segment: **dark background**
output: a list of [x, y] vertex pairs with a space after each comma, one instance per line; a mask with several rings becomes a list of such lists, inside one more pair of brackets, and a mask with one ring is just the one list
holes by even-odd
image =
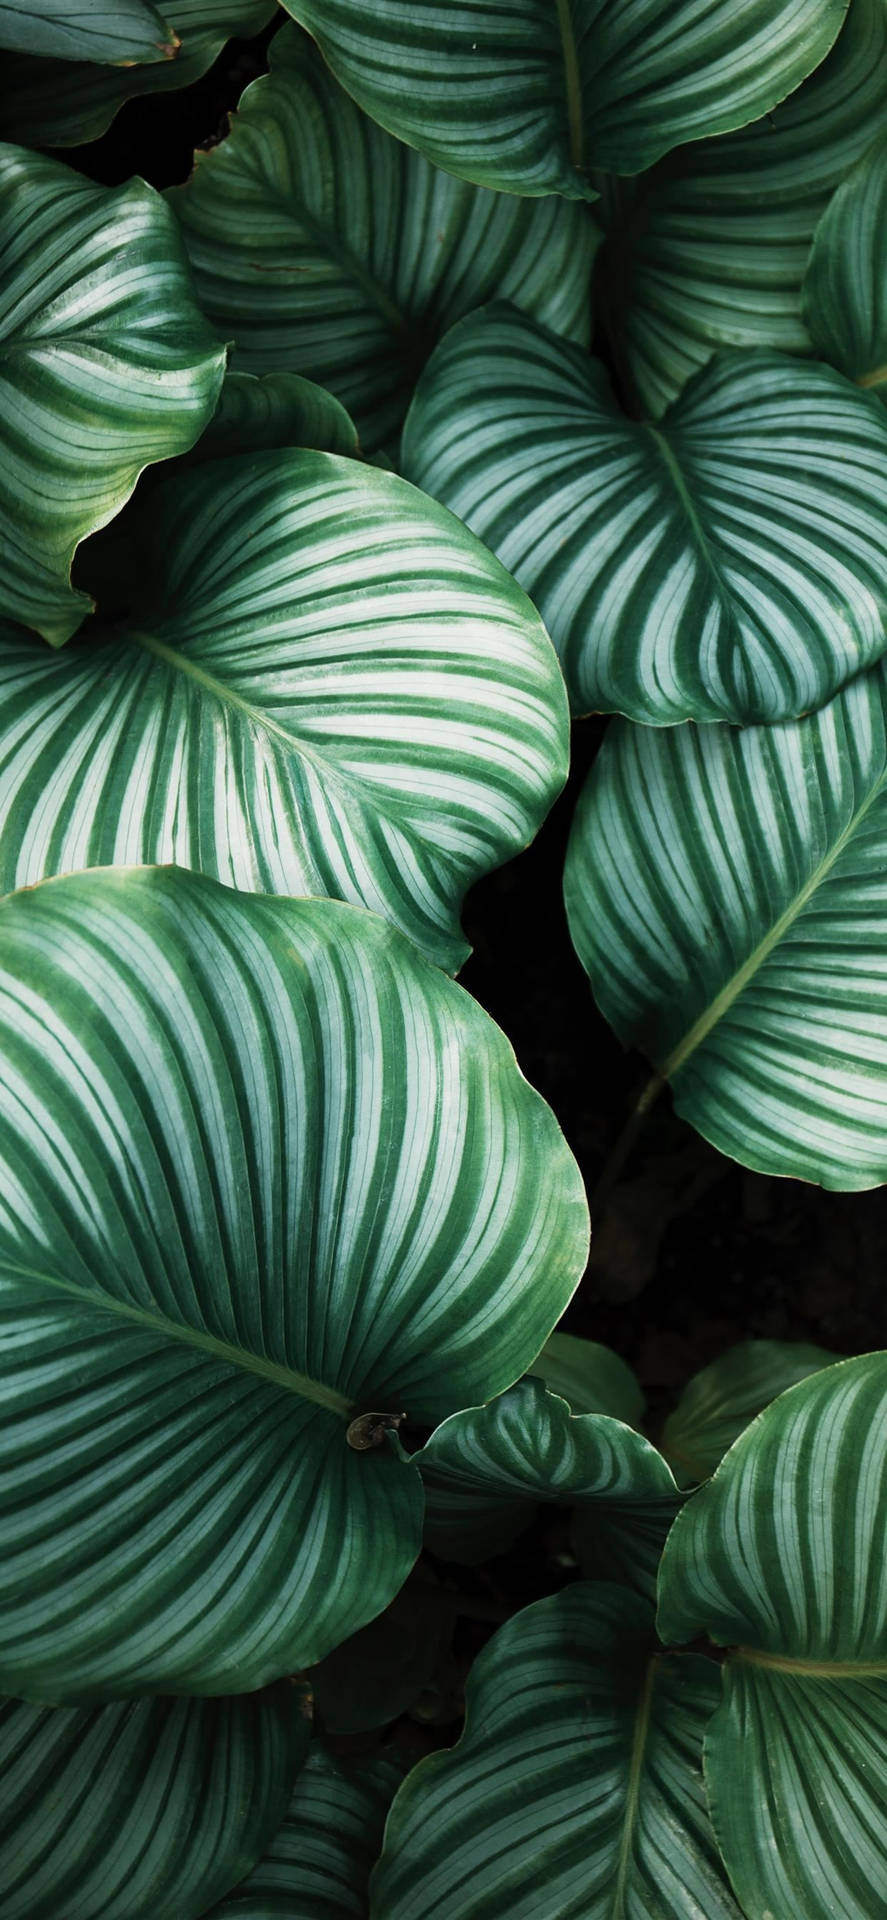
[[[605, 1204], [593, 1211], [593, 1251], [589, 1271], [568, 1312], [567, 1328], [613, 1347], [634, 1366], [648, 1395], [653, 1423], [673, 1403], [687, 1377], [730, 1345], [747, 1337], [805, 1340], [847, 1354], [887, 1346], [883, 1270], [887, 1192], [836, 1196], [798, 1182], [753, 1175], [716, 1152], [674, 1116], [667, 1090], [652, 1112]], [[575, 725], [570, 783], [530, 850], [476, 886], [467, 903], [464, 926], [475, 950], [460, 979], [508, 1033], [524, 1073], [551, 1104], [581, 1167], [591, 1196], [649, 1073], [643, 1060], [624, 1052], [596, 1010], [569, 939], [561, 899], [563, 857], [575, 801], [603, 734], [605, 722], [592, 718]], [[57, 156], [103, 184], [117, 184], [136, 172], [161, 189], [188, 177], [195, 147], [215, 145], [243, 88], [264, 69], [272, 27], [252, 42], [231, 41], [207, 76], [187, 90], [128, 103], [102, 140]]]

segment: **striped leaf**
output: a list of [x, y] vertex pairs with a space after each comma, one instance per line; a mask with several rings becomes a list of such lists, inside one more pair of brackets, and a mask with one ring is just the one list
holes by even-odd
[[70, 585], [71, 561], [82, 538], [108, 522], [128, 498], [144, 465], [187, 450], [211, 417], [223, 379], [224, 351], [194, 303], [186, 261], [173, 219], [156, 192], [137, 179], [114, 191], [94, 185], [52, 160], [9, 146], [0, 148], [0, 235], [5, 267], [0, 323], [0, 616], [34, 627], [58, 647], [81, 625], [93, 602]]
[[832, 1367], [793, 1387], [766, 1410], [734, 1445], [712, 1480], [688, 1503], [672, 1531], [662, 1564], [659, 1627], [667, 1641], [686, 1641], [704, 1632], [729, 1648], [723, 1671], [723, 1699], [705, 1738], [705, 1772], [713, 1823], [736, 1894], [749, 1920], [804, 1914], [804, 1920], [871, 1920], [887, 1897], [887, 1581], [883, 1545], [887, 1498], [887, 1354], [873, 1354]]
[[420, 1477], [384, 1428], [405, 1411], [424, 1424], [505, 1388], [528, 1363], [569, 1299], [587, 1252], [587, 1213], [579, 1174], [549, 1110], [521, 1077], [505, 1039], [476, 1005], [384, 921], [332, 902], [255, 899], [189, 873], [147, 869], [75, 875], [11, 897], [0, 906], [0, 1305], [5, 1327], [0, 1398], [0, 1680], [9, 1691], [69, 1702], [141, 1691], [240, 1692], [314, 1662], [382, 1609], [402, 1584], [421, 1544]]
[[[6, 138], [31, 146], [65, 147], [85, 143], [103, 135], [125, 100], [159, 91], [181, 90], [202, 76], [219, 56], [229, 36], [249, 36], [258, 33], [273, 16], [276, 0], [170, 0], [175, 21], [177, 49], [175, 59], [151, 58], [150, 64], [103, 67], [92, 64], [99, 57], [82, 46], [77, 56], [47, 60], [25, 51], [6, 57], [0, 72], [0, 121]], [[120, 15], [118, 6], [113, 17], [107, 8], [105, 21]]]
[[877, 134], [887, 112], [887, 13], [882, 0], [852, 0], [846, 22], [832, 52], [809, 80], [771, 113], [733, 136], [689, 144], [637, 183], [602, 179], [599, 211], [607, 233], [597, 290], [601, 316], [623, 388], [633, 395], [640, 413], [657, 419], [689, 379], [719, 349], [757, 347], [807, 355], [812, 344], [801, 314], [801, 288], [814, 230], [834, 189]]
[[804, 317], [818, 352], [862, 387], [871, 389], [887, 401], [887, 267], [884, 255], [884, 235], [887, 228], [887, 133], [882, 133], [836, 192], [816, 231], [803, 293]]
[[621, 414], [602, 365], [514, 310], [498, 304], [461, 322], [438, 347], [419, 385], [403, 436], [403, 467], [412, 480], [453, 509], [499, 556], [536, 602], [559, 651], [574, 711], [616, 711], [653, 726], [683, 719], [773, 722], [820, 705], [887, 647], [887, 422], [878, 404], [830, 369], [763, 354], [723, 354], [689, 385], [658, 428]]
[[644, 1048], [673, 1087], [676, 1109], [721, 1150], [757, 1170], [813, 1180], [831, 1188], [862, 1189], [887, 1181], [887, 900], [883, 884], [887, 848], [887, 677], [883, 666], [860, 677], [813, 718], [779, 728], [650, 730], [621, 725], [612, 728], [577, 809], [567, 860], [565, 891], [572, 938], [601, 1009], [624, 1042]]
[[638, 1597], [619, 1587], [578, 1584], [525, 1610], [500, 1630], [475, 1663], [466, 1689], [466, 1731], [456, 1749], [424, 1759], [408, 1776], [393, 1802], [382, 1857], [371, 1881], [371, 1914], [381, 1920], [583, 1920], [742, 1920], [724, 1879], [705, 1806], [701, 1765], [703, 1727], [718, 1699], [718, 1668], [702, 1657], [665, 1655], [654, 1647], [649, 1609]]
[[638, 1426], [644, 1407], [644, 1398], [638, 1381], [631, 1369], [617, 1354], [607, 1347], [561, 1331], [555, 1331], [532, 1364], [531, 1375], [541, 1378], [550, 1391], [566, 1401], [574, 1414], [597, 1413], [610, 1415], [632, 1426]]
[[208, 1920], [311, 1920], [366, 1920], [368, 1877], [381, 1850], [383, 1830], [390, 1802], [403, 1776], [406, 1765], [395, 1749], [383, 1749], [366, 1756], [335, 1756], [316, 1743], [298, 1776], [285, 1821], [260, 1862], [246, 1880], [206, 1916]]
[[75, 9], [61, 0], [5, 0], [0, 11], [0, 47], [58, 59], [125, 63], [171, 60], [179, 44], [160, 13], [145, 0], [98, 0], [79, 0]]
[[437, 338], [467, 311], [498, 295], [511, 299], [575, 340], [588, 341], [590, 277], [599, 231], [583, 210], [554, 199], [527, 205], [455, 181], [382, 131], [344, 94], [310, 43], [292, 25], [275, 37], [270, 50], [272, 72], [246, 89], [228, 139], [198, 160], [191, 182], [169, 196], [184, 233], [203, 309], [233, 344], [232, 366], [255, 375], [290, 368], [330, 388], [354, 416], [367, 451], [395, 441], [418, 373]]
[[758, 1414], [786, 1389], [840, 1358], [837, 1354], [806, 1343], [769, 1340], [751, 1340], [736, 1344], [691, 1379], [663, 1428], [661, 1449], [682, 1485], [702, 1481], [712, 1475], [730, 1446]]
[[772, 107], [804, 79], [826, 55], [842, 24], [845, 0], [711, 0], [703, 7], [690, 0], [565, 0], [444, 0], [430, 9], [422, 0], [394, 0], [369, 8], [364, 0], [287, 0], [287, 10], [312, 33], [342, 84], [382, 125], [458, 176], [513, 193], [592, 196], [587, 170], [594, 166], [634, 174], [679, 143], [743, 125]]
[[222, 1700], [144, 1699], [87, 1709], [46, 1708], [11, 1699], [0, 1702], [0, 1859], [4, 1920], [193, 1920], [251, 1868], [279, 1826], [287, 1805], [291, 1783], [308, 1743], [311, 1722], [299, 1715], [292, 1687], [282, 1686], [266, 1693]]
[[542, 623], [519, 589], [459, 523], [398, 479], [325, 454], [272, 452], [249, 459], [208, 462], [151, 493], [135, 525], [145, 542], [127, 582], [130, 618], [92, 627], [60, 654], [21, 632], [0, 632], [0, 891], [87, 865], [175, 861], [247, 890], [342, 896], [393, 918], [437, 962], [455, 971], [470, 951], [459, 927], [459, 906], [467, 886], [531, 839], [566, 777], [569, 722], [562, 680]]
[[490, 1405], [459, 1412], [442, 1424], [412, 1461], [421, 1471], [426, 1501], [425, 1542], [440, 1557], [474, 1565], [501, 1553], [533, 1519], [540, 1501], [587, 1509], [583, 1533], [589, 1545], [599, 1540], [602, 1569], [606, 1576], [611, 1545], [617, 1555], [619, 1575], [652, 1594], [660, 1552], [679, 1503], [672, 1474], [657, 1450], [637, 1432], [607, 1415], [571, 1415], [566, 1403], [529, 1377]]

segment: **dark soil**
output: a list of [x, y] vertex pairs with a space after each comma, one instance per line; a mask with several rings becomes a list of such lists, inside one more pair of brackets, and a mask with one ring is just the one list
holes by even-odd
[[[882, 1260], [887, 1230], [887, 1193], [837, 1196], [800, 1183], [753, 1175], [721, 1156], [674, 1116], [667, 1093], [661, 1097], [595, 1224], [592, 1262], [566, 1318], [570, 1329], [611, 1345], [634, 1366], [648, 1395], [653, 1427], [689, 1375], [735, 1341], [751, 1337], [806, 1340], [846, 1354], [887, 1346]], [[551, 1103], [592, 1191], [649, 1073], [643, 1060], [625, 1054], [596, 1010], [569, 940], [560, 896], [564, 852], [575, 800], [603, 734], [604, 722], [589, 719], [574, 728], [574, 767], [567, 789], [531, 849], [474, 888], [466, 907], [466, 930], [475, 950], [461, 980], [509, 1034], [524, 1073]], [[58, 156], [96, 180], [115, 185], [137, 172], [159, 189], [187, 178], [194, 148], [215, 144], [224, 134], [227, 114], [247, 83], [264, 70], [271, 28], [251, 43], [232, 41], [206, 77], [186, 92], [143, 98], [125, 107], [104, 139]]]

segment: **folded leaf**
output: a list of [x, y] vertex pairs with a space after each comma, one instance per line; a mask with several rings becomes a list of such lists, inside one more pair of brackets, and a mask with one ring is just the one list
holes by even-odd
[[[150, 93], [183, 89], [205, 74], [223, 49], [229, 36], [249, 36], [257, 33], [273, 16], [276, 0], [170, 0], [179, 42], [175, 60], [152, 58], [150, 64], [103, 67], [92, 64], [99, 56], [84, 46], [75, 56], [48, 60], [24, 51], [6, 58], [0, 72], [0, 118], [6, 138], [32, 146], [64, 147], [82, 144], [103, 135], [124, 101]], [[67, 12], [66, 26], [71, 29], [71, 12]], [[5, 18], [5, 8], [0, 8], [0, 22]]]
[[4, 0], [0, 10], [0, 47], [58, 59], [124, 63], [170, 61], [179, 45], [166, 22], [148, 0], [114, 0], [113, 8], [107, 0], [79, 0], [75, 11], [63, 0], [20, 0]]
[[457, 1412], [441, 1425], [412, 1461], [421, 1471], [426, 1500], [425, 1541], [432, 1551], [447, 1559], [474, 1564], [505, 1550], [534, 1517], [540, 1501], [581, 1508], [589, 1551], [599, 1535], [601, 1572], [612, 1578], [614, 1565], [620, 1578], [652, 1594], [662, 1546], [680, 1502], [671, 1472], [653, 1445], [632, 1429], [606, 1415], [571, 1415], [567, 1404], [530, 1377], [488, 1406]]
[[466, 1733], [452, 1752], [435, 1754], [411, 1771], [395, 1798], [386, 1830], [384, 1851], [371, 1881], [371, 1912], [376, 1920], [589, 1920], [621, 1920], [625, 1914], [652, 1920], [742, 1920], [723, 1875], [705, 1805], [700, 1761], [704, 1726], [718, 1698], [718, 1667], [702, 1657], [665, 1655], [654, 1645], [649, 1609], [637, 1596], [617, 1586], [578, 1584], [523, 1611], [499, 1631], [476, 1661], [466, 1689]]
[[356, 429], [347, 412], [329, 391], [298, 375], [283, 372], [262, 377], [233, 373], [226, 374], [215, 414], [185, 460], [190, 464], [232, 455], [279, 449], [311, 448], [357, 458], [359, 452]]
[[887, 917], [883, 877], [887, 850], [887, 673], [883, 666], [859, 677], [820, 713], [791, 725], [734, 731], [685, 727], [660, 733], [620, 724], [612, 728], [578, 806], [567, 857], [565, 893], [573, 941], [604, 1015], [625, 1043], [642, 1047], [673, 1086], [677, 1110], [714, 1144], [748, 1166], [845, 1189], [868, 1188], [887, 1180]]
[[830, 369], [763, 354], [723, 354], [688, 386], [657, 429], [621, 414], [603, 365], [511, 309], [495, 305], [463, 321], [438, 347], [419, 384], [404, 432], [402, 466], [411, 479], [458, 514], [499, 556], [539, 606], [560, 655], [574, 711], [616, 711], [653, 726], [680, 720], [775, 721], [820, 705], [887, 647], [887, 427], [881, 407]]
[[113, 191], [93, 184], [53, 160], [10, 146], [0, 148], [0, 229], [6, 265], [0, 323], [0, 616], [36, 628], [55, 646], [63, 644], [81, 623], [93, 603], [70, 585], [71, 562], [80, 539], [108, 522], [130, 496], [142, 467], [188, 449], [213, 414], [223, 375], [225, 351], [196, 307], [183, 249], [172, 217], [158, 195], [139, 179]]
[[289, 368], [330, 388], [353, 415], [368, 452], [396, 440], [415, 380], [436, 339], [467, 311], [500, 294], [574, 339], [588, 341], [591, 268], [599, 232], [583, 210], [553, 199], [528, 205], [456, 182], [375, 126], [343, 92], [309, 43], [292, 26], [275, 37], [270, 50], [272, 72], [246, 89], [228, 138], [208, 154], [199, 154], [191, 183], [168, 196], [182, 226], [203, 308], [233, 345], [232, 366], [255, 375]]
[[873, 1354], [826, 1369], [781, 1395], [739, 1438], [710, 1482], [690, 1500], [672, 1529], [660, 1572], [659, 1631], [669, 1641], [687, 1641], [704, 1632], [729, 1648], [723, 1672], [724, 1696], [705, 1738], [705, 1774], [714, 1827], [737, 1896], [749, 1920], [800, 1913], [808, 1920], [866, 1920], [879, 1907], [887, 1881], [887, 1815], [883, 1789], [887, 1762], [887, 1593], [883, 1541], [887, 1494], [887, 1354]]
[[729, 1447], [760, 1412], [791, 1385], [837, 1360], [839, 1355], [806, 1343], [755, 1339], [736, 1344], [691, 1379], [664, 1426], [660, 1448], [682, 1484], [702, 1481], [714, 1472]]
[[887, 276], [884, 259], [884, 234], [887, 223], [887, 134], [881, 134], [832, 198], [815, 234], [803, 294], [804, 317], [817, 351], [862, 387], [870, 389], [887, 401]]
[[600, 258], [596, 298], [623, 389], [633, 395], [641, 412], [656, 419], [713, 353], [725, 347], [755, 347], [808, 355], [812, 344], [800, 310], [802, 284], [814, 230], [834, 189], [876, 136], [887, 114], [887, 13], [882, 0], [853, 0], [833, 52], [803, 85], [763, 118], [734, 135], [694, 143], [677, 151], [637, 182], [600, 178], [600, 214], [608, 237]]
[[638, 1381], [631, 1369], [615, 1352], [600, 1344], [557, 1330], [551, 1336], [533, 1363], [530, 1373], [543, 1380], [550, 1391], [566, 1401], [574, 1414], [597, 1413], [609, 1414], [631, 1426], [638, 1426], [644, 1407], [644, 1398]]
[[618, 0], [602, 9], [599, 0], [447, 0], [430, 8], [418, 0], [392, 0], [370, 9], [364, 0], [287, 0], [287, 10], [313, 34], [341, 83], [383, 125], [456, 175], [514, 193], [592, 196], [587, 170], [594, 165], [619, 173], [637, 173], [679, 142], [743, 125], [776, 104], [822, 61], [843, 22], [844, 0], [711, 0], [702, 8], [692, 0]]
[[398, 479], [322, 453], [274, 451], [239, 460], [211, 461], [153, 491], [132, 522], [140, 539], [128, 584], [131, 616], [89, 628], [59, 655], [19, 632], [0, 631], [0, 891], [87, 865], [175, 861], [247, 890], [343, 896], [393, 918], [437, 962], [455, 971], [469, 953], [457, 916], [467, 886], [529, 841], [565, 781], [569, 718], [558, 664], [535, 610], [494, 559], [454, 519]]
[[75, 875], [11, 897], [0, 906], [0, 1293], [5, 1359], [0, 1384], [0, 1673], [7, 1689], [68, 1702], [138, 1691], [240, 1692], [313, 1663], [382, 1609], [402, 1584], [421, 1544], [420, 1476], [386, 1432], [405, 1411], [423, 1424], [503, 1389], [529, 1362], [569, 1299], [587, 1253], [587, 1214], [579, 1174], [550, 1112], [519, 1074], [507, 1042], [480, 1008], [383, 921], [333, 902], [254, 899], [185, 872], [148, 869]]
[[292, 1686], [282, 1685], [265, 1693], [215, 1701], [143, 1699], [91, 1709], [46, 1708], [11, 1699], [0, 1702], [0, 1867], [6, 1920], [193, 1920], [249, 1870], [280, 1826], [294, 1774], [307, 1748], [311, 1725]]
[[285, 1821], [264, 1856], [248, 1878], [207, 1915], [207, 1920], [294, 1920], [366, 1920], [368, 1878], [381, 1849], [383, 1832], [390, 1801], [403, 1776], [406, 1764], [396, 1750], [383, 1749], [365, 1756], [337, 1756], [315, 1744], [297, 1780]]

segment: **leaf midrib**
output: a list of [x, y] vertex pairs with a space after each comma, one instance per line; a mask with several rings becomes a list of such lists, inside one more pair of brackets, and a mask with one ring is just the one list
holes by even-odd
[[733, 1003], [749, 984], [771, 953], [800, 915], [818, 888], [828, 876], [872, 805], [881, 797], [887, 777], [886, 769], [854, 814], [826, 857], [814, 871], [802, 889], [747, 959], [659, 1067], [658, 1071], [663, 1079], [670, 1080], [729, 1010]]
[[812, 1660], [799, 1656], [780, 1655], [766, 1650], [742, 1646], [730, 1648], [730, 1659], [739, 1661], [745, 1665], [758, 1666], [778, 1672], [784, 1672], [805, 1677], [827, 1679], [887, 1678], [887, 1659], [880, 1661], [864, 1661]]
[[563, 54], [570, 157], [572, 164], [577, 171], [584, 171], [584, 136], [582, 118], [581, 78], [579, 66], [578, 51], [569, 0], [556, 0], [557, 20]]
[[658, 1664], [658, 1656], [648, 1660], [636, 1716], [626, 1791], [625, 1815], [623, 1820], [611, 1913], [614, 1920], [622, 1920], [626, 1912], [625, 1893], [640, 1804], [640, 1785], [651, 1718], [654, 1687]]
[[179, 1343], [199, 1349], [226, 1363], [254, 1374], [318, 1406], [350, 1419], [356, 1405], [337, 1391], [310, 1377], [187, 1325], [102, 1293], [94, 1293], [72, 1281], [3, 1259], [2, 1272], [38, 1283], [121, 1318]]

